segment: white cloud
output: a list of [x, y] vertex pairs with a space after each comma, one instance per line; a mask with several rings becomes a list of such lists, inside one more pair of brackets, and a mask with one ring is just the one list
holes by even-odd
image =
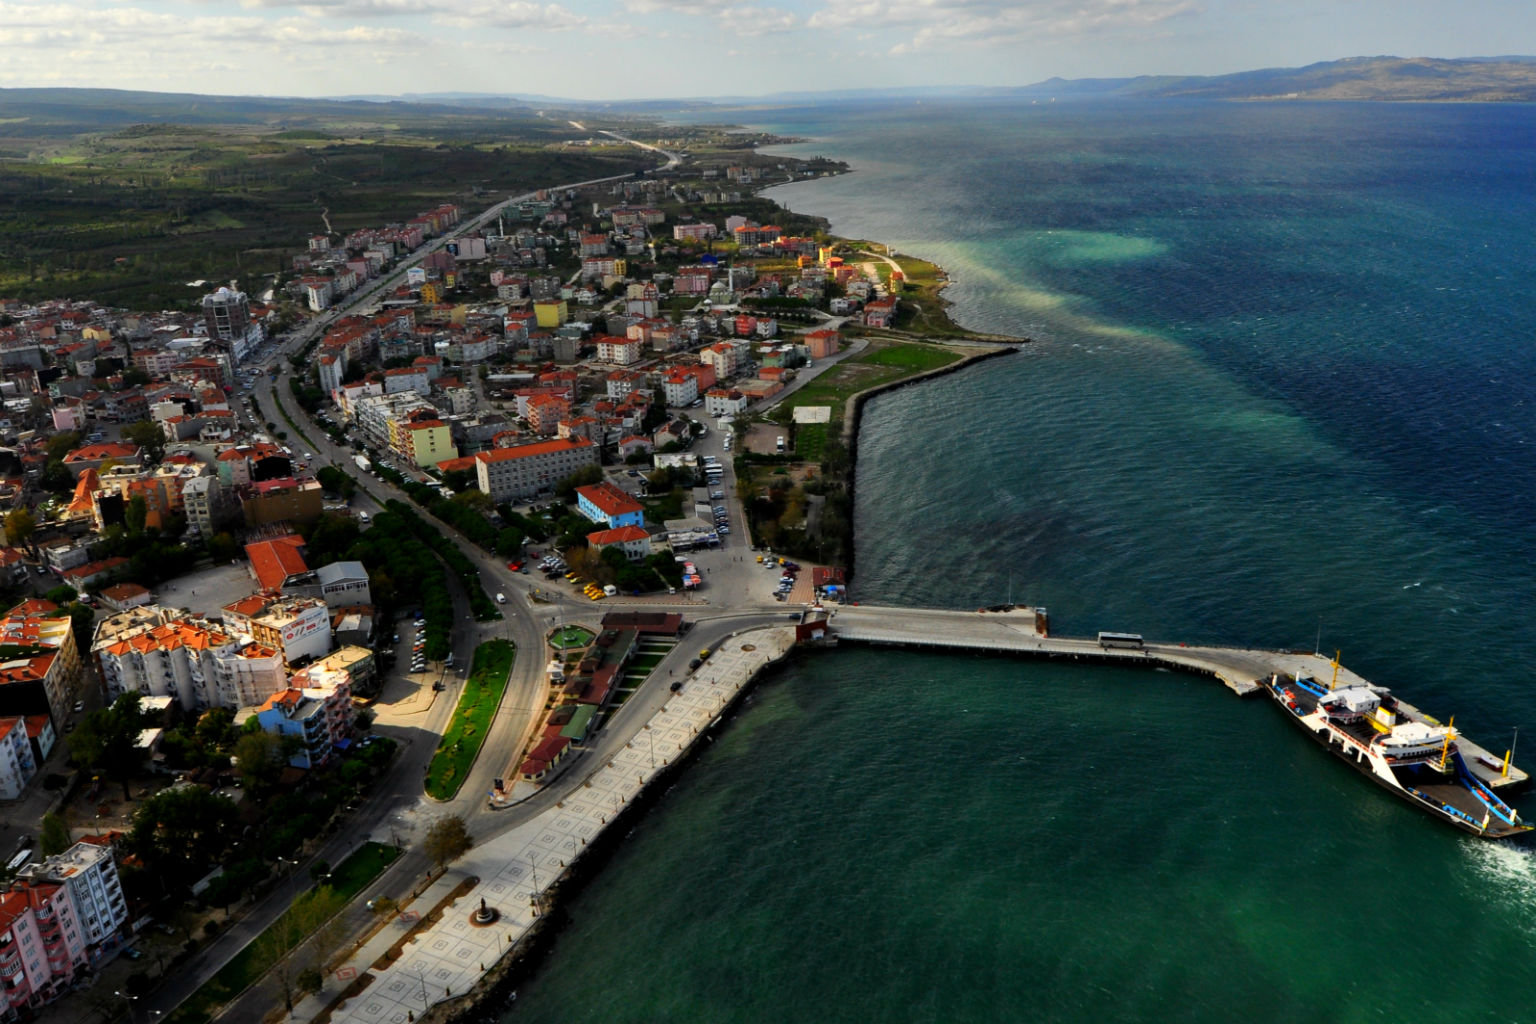
[[788, 32], [800, 28], [800, 21], [793, 13], [775, 8], [748, 6], [744, 5], [721, 10], [718, 16], [736, 35], [755, 36]]
[[454, 5], [451, 11], [439, 11], [433, 15], [433, 22], [459, 28], [492, 28], [553, 31], [576, 29], [588, 24], [588, 19], [583, 15], [573, 13], [568, 7], [557, 4], [541, 4], [519, 0], [508, 3], [481, 2]]
[[1198, 10], [1195, 0], [1025, 0], [1013, 4], [1004, 0], [856, 0], [850, 3], [830, 4], [807, 19], [808, 28], [825, 30], [868, 29], [912, 32], [911, 38], [892, 49], [895, 53], [960, 44], [994, 44], [1015, 42], [1022, 39], [1089, 35], [1131, 29], [1143, 29]]
[[298, 9], [312, 17], [322, 16], [337, 17], [366, 17], [418, 15], [431, 13], [435, 9], [423, 0], [240, 0], [240, 6], [249, 9]]
[[[19, 5], [6, 7], [0, 29], [0, 50], [16, 52], [13, 48], [64, 50], [69, 60], [82, 62], [113, 61], [129, 67], [156, 65], [183, 74], [190, 70], [222, 70], [239, 66], [238, 59], [281, 59], [317, 47], [361, 47], [376, 51], [398, 47], [401, 52], [413, 41], [413, 34], [397, 30], [357, 26], [339, 29], [318, 28], [306, 18], [176, 16], [135, 7], [90, 8], [71, 4], [54, 5]], [[0, 62], [0, 75], [9, 80], [26, 80], [38, 70], [34, 61], [19, 66]], [[174, 59], [144, 61], [145, 53], [168, 55]], [[141, 73], [153, 78], [154, 68], [143, 68]], [[215, 48], [222, 63], [213, 64]]]

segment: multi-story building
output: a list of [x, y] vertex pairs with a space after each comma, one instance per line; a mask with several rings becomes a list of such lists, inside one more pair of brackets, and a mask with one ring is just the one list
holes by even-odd
[[257, 643], [281, 652], [289, 666], [301, 660], [323, 656], [331, 650], [330, 615], [325, 601], [318, 598], [294, 596], [273, 601], [259, 614], [249, 618], [249, 633]]
[[282, 522], [301, 523], [310, 522], [319, 518], [323, 511], [322, 487], [316, 480], [285, 477], [254, 482], [244, 489], [241, 496], [241, 505], [246, 524], [253, 527]]
[[481, 452], [474, 456], [478, 488], [497, 502], [526, 498], [551, 489], [559, 482], [584, 466], [598, 464], [598, 446], [587, 438], [565, 438]]
[[20, 877], [35, 882], [62, 885], [68, 893], [89, 958], [94, 961], [103, 952], [111, 949], [130, 917], [111, 848], [83, 841], [58, 854], [22, 869]]
[[213, 659], [213, 688], [217, 696], [217, 705], [231, 710], [258, 704], [287, 684], [284, 658], [280, 652], [268, 645], [253, 641], [239, 648], [234, 657], [217, 657]]
[[597, 339], [597, 357], [600, 361], [622, 366], [626, 366], [640, 361], [643, 345], [639, 340], [626, 337], [602, 336]]
[[712, 223], [694, 223], [692, 224], [678, 224], [673, 226], [673, 238], [678, 241], [689, 240], [705, 241], [713, 239], [718, 236], [718, 227]]
[[450, 427], [433, 413], [426, 410], [415, 410], [403, 421], [394, 421], [391, 433], [392, 447], [411, 460], [417, 467], [430, 468], [441, 462], [458, 457], [458, 451], [453, 442]]
[[213, 536], [226, 514], [222, 486], [217, 475], [194, 477], [185, 482], [182, 489], [183, 508], [188, 524], [205, 538]]
[[88, 968], [90, 960], [84, 935], [68, 891], [62, 884], [27, 880], [18, 882], [0, 894], [0, 993], [0, 1016], [13, 1021], [67, 992], [77, 976]]
[[700, 362], [710, 366], [713, 370], [717, 381], [728, 379], [737, 373], [743, 361], [740, 347], [728, 342], [719, 342], [703, 348], [700, 352]]
[[47, 600], [31, 599], [12, 607], [0, 623], [0, 647], [7, 650], [0, 664], [0, 714], [21, 716], [45, 714], [55, 723], [63, 722], [71, 705], [77, 699], [82, 677], [81, 661], [70, 616], [59, 614], [57, 606]]
[[631, 495], [609, 482], [605, 481], [597, 484], [576, 488], [578, 512], [594, 522], [603, 524], [611, 529], [623, 526], [644, 526], [644, 509]]
[[239, 363], [252, 344], [259, 344], [262, 332], [259, 324], [252, 321], [249, 302], [246, 294], [225, 286], [203, 297], [202, 304], [203, 314], [209, 337], [231, 343], [231, 352]]
[[600, 552], [605, 547], [618, 547], [630, 561], [641, 561], [652, 553], [650, 536], [642, 526], [628, 525], [610, 529], [595, 531], [587, 535], [588, 546]]
[[176, 699], [184, 710], [192, 711], [220, 705], [217, 663], [220, 659], [237, 658], [247, 642], [212, 627], [210, 623], [194, 617], [175, 618], [165, 610], [151, 604], [101, 622], [93, 649], [109, 700], [131, 691], [150, 696], [169, 696]]
[[25, 718], [18, 716], [0, 718], [0, 800], [14, 800], [19, 798], [23, 790], [38, 770], [28, 738]]
[[530, 427], [535, 433], [546, 436], [556, 435], [559, 421], [569, 416], [572, 405], [566, 395], [550, 392], [531, 396], [527, 401], [526, 418]]
[[409, 366], [384, 370], [384, 388], [386, 396], [406, 392], [412, 392], [424, 396], [430, 392], [430, 380], [427, 368], [423, 366]]
[[326, 688], [288, 688], [272, 695], [257, 709], [255, 716], [265, 731], [299, 739], [299, 744], [289, 763], [296, 767], [307, 769], [326, 763], [333, 754], [337, 743], [352, 738], [353, 711], [349, 686], [343, 683]]
[[713, 388], [705, 393], [705, 410], [708, 415], [716, 417], [740, 413], [746, 409], [750, 400], [740, 390], [721, 388]]

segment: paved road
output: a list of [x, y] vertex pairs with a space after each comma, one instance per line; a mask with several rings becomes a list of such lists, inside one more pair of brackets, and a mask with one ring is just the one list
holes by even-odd
[[[409, 850], [344, 913], [348, 928], [360, 931], [370, 919], [362, 901], [386, 890], [397, 896], [412, 887], [428, 866], [413, 843], [433, 815], [461, 812], [480, 837], [512, 826], [513, 817], [494, 818], [485, 808], [485, 793], [534, 728], [545, 697], [542, 638], [550, 609], [567, 615], [591, 609], [564, 593], [551, 605], [531, 605], [522, 594], [524, 582], [455, 533], [461, 548], [478, 562], [489, 592], [520, 595], [505, 608], [506, 620], [454, 631], [455, 664], [468, 667], [476, 644], [498, 636], [513, 640], [519, 651], [506, 694], [475, 767], [455, 800], [439, 805], [422, 795], [421, 779], [453, 710], [454, 686], [430, 702], [418, 722], [401, 716], [383, 715], [377, 731], [403, 742], [402, 752], [372, 795], [357, 809], [348, 828], [319, 847], [313, 854], [335, 865], [366, 839], [407, 841]], [[402, 259], [396, 269], [348, 295], [335, 308], [271, 343], [256, 368], [281, 367], [276, 381], [262, 371], [249, 391], [281, 430], [291, 430], [281, 416], [277, 397], [290, 386], [288, 356], [301, 350], [338, 318], [361, 309], [402, 282], [408, 268], [460, 235], [479, 229], [500, 215], [507, 206], [535, 198], [536, 191], [502, 201]], [[138, 1008], [151, 1016], [170, 1011], [267, 927], [310, 883], [303, 863], [217, 940], [198, 954], [177, 975]], [[340, 448], [296, 407], [290, 392], [282, 406], [304, 434], [291, 440], [317, 456], [312, 469], [329, 462], [355, 474], [351, 450]], [[222, 1010], [221, 1020], [257, 1019], [279, 1001], [270, 976]], [[369, 494], [358, 499], [363, 508], [378, 509], [380, 501], [409, 499], [382, 479], [363, 480]], [[464, 596], [455, 585], [455, 609], [458, 622], [472, 622]], [[551, 187], [552, 192], [629, 178], [619, 175]], [[666, 168], [678, 165], [680, 157], [643, 143], [632, 143], [666, 157]], [[450, 535], [455, 532], [429, 519]]]

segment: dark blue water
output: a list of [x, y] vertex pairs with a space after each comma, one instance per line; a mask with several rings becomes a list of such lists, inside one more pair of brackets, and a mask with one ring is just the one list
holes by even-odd
[[[1047, 605], [1062, 630], [1126, 629], [1175, 639], [1343, 649], [1346, 662], [1502, 750], [1515, 727], [1536, 724], [1531, 688], [1536, 314], [1530, 281], [1536, 248], [1536, 111], [1524, 107], [1211, 104], [975, 104], [779, 112], [767, 126], [813, 139], [795, 148], [850, 160], [855, 174], [774, 190], [790, 207], [831, 217], [834, 230], [935, 259], [951, 271], [957, 316], [969, 326], [1037, 338], [1027, 352], [872, 402], [860, 442], [856, 591], [866, 600], [966, 607], [1014, 598]], [[790, 669], [690, 773], [573, 908], [576, 924], [518, 1006], [522, 1020], [1107, 1020], [1521, 1020], [1535, 991], [1536, 868], [1525, 846], [1478, 844], [1400, 805], [1322, 755], [1264, 703], [1241, 704], [1207, 680], [844, 649]]]

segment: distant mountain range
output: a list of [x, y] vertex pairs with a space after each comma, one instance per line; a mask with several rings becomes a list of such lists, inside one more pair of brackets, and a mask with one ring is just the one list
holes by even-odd
[[1263, 69], [1217, 76], [1148, 76], [1112, 79], [1052, 79], [1007, 92], [1023, 95], [1225, 99], [1230, 100], [1269, 100], [1527, 102], [1536, 100], [1536, 57], [1520, 56], [1450, 59], [1381, 56], [1351, 58], [1314, 64], [1300, 68]]
[[144, 123], [302, 123], [389, 111], [409, 116], [510, 117], [537, 120], [535, 110], [598, 111], [616, 115], [660, 116], [670, 112], [719, 110], [724, 115], [734, 108], [833, 103], [990, 98], [1185, 98], [1241, 100], [1536, 102], [1536, 56], [1505, 56], [1450, 59], [1379, 56], [1350, 58], [1295, 68], [1264, 69], [1217, 76], [1143, 76], [1127, 78], [1052, 79], [1022, 87], [945, 86], [784, 92], [763, 96], [716, 96], [698, 99], [589, 101], [532, 94], [447, 93], [306, 98], [218, 96], [72, 88], [0, 89], [0, 106], [10, 117], [1, 134], [65, 133], [88, 126], [97, 128]]

